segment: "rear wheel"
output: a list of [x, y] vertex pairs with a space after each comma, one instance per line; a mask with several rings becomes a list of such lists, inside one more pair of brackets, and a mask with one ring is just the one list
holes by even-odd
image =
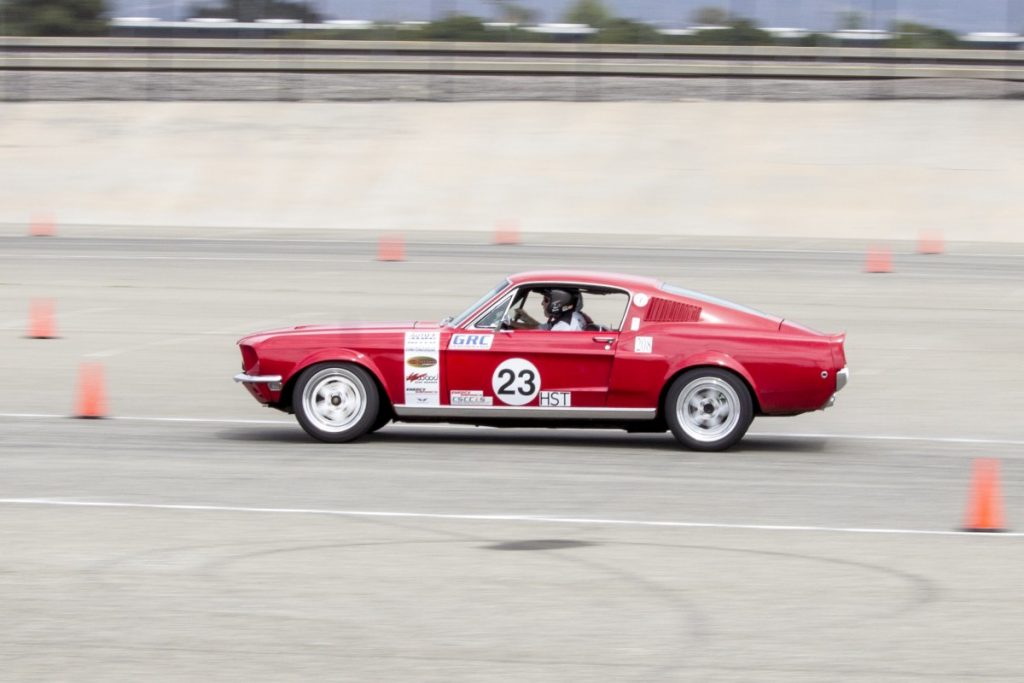
[[746, 432], [753, 418], [753, 403], [749, 391], [743, 381], [731, 372], [715, 368], [697, 368], [681, 374], [672, 384], [666, 396], [664, 410], [665, 419], [676, 438], [690, 449], [704, 451], [718, 451], [726, 449], [738, 442]]
[[303, 371], [295, 385], [293, 392], [293, 404], [296, 417], [299, 423], [308, 434], [321, 441], [338, 443], [350, 441], [368, 432], [378, 419], [380, 400], [376, 384], [371, 376], [362, 367], [346, 364], [324, 363], [312, 366]]

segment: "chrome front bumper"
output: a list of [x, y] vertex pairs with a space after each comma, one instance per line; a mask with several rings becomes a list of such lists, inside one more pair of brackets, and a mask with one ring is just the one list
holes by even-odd
[[268, 389], [272, 391], [280, 391], [282, 388], [282, 375], [251, 375], [244, 373], [239, 373], [233, 377], [235, 382], [249, 384], [266, 384]]
[[244, 373], [240, 373], [234, 376], [234, 382], [265, 383], [281, 382], [283, 376], [277, 375], [251, 375]]

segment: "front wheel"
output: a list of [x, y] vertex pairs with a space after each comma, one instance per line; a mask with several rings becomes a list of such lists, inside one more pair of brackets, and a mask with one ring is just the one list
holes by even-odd
[[357, 366], [345, 364], [324, 363], [312, 366], [303, 371], [293, 389], [293, 405], [297, 421], [309, 435], [321, 441], [338, 443], [350, 441], [368, 432], [377, 420], [380, 401], [376, 384], [368, 372]]
[[738, 442], [746, 432], [753, 419], [753, 403], [749, 391], [743, 381], [731, 372], [715, 368], [699, 368], [682, 373], [672, 384], [665, 398], [664, 414], [671, 431], [682, 444], [693, 450], [708, 451], [718, 451], [726, 449]]

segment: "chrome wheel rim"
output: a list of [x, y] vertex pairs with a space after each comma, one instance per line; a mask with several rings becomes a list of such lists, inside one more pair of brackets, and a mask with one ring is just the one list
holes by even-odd
[[686, 434], [695, 440], [702, 442], [714, 442], [726, 436], [738, 425], [741, 410], [739, 396], [730, 384], [718, 378], [712, 377], [702, 377], [694, 380], [685, 386], [679, 396], [676, 406], [676, 412], [679, 423]]
[[340, 368], [327, 368], [316, 373], [306, 384], [302, 397], [304, 411], [309, 420], [320, 430], [336, 433], [346, 431], [359, 421], [366, 411], [366, 393], [359, 379], [350, 371]]

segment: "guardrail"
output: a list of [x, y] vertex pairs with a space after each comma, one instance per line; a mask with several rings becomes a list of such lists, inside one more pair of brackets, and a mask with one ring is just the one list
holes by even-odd
[[908, 79], [931, 78], [1024, 81], [1024, 52], [1012, 50], [910, 50], [886, 48], [849, 48], [559, 44], [342, 41], [338, 40], [121, 38], [40, 38], [0, 37], [0, 70], [17, 71], [169, 72], [435, 74], [658, 77], [838, 79]]

